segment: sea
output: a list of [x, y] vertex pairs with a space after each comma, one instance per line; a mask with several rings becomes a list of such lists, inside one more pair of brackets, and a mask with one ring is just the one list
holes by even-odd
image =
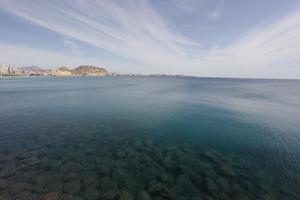
[[160, 200], [274, 200], [300, 200], [300, 80], [278, 80], [180, 77], [132, 77], [8, 77], [0, 79], [0, 200]]

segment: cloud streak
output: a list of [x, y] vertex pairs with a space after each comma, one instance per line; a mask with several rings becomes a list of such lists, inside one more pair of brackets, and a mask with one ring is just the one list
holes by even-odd
[[[217, 46], [205, 49], [191, 39], [181, 34], [173, 25], [168, 23], [147, 0], [134, 0], [125, 2], [121, 0], [67, 0], [63, 1], [53, 0], [44, 1], [34, 0], [1, 0], [0, 8], [35, 24], [68, 37], [94, 46], [143, 66], [151, 67], [151, 70], [164, 73], [175, 73], [208, 76], [261, 77], [300, 78], [300, 69], [296, 70], [300, 61], [300, 13], [298, 9], [273, 23], [259, 26], [239, 38], [234, 42], [222, 47]], [[217, 7], [208, 17], [212, 19], [219, 19], [221, 8]], [[70, 40], [64, 43], [71, 49], [76, 50], [78, 46]]]
[[67, 48], [74, 54], [78, 55], [82, 54], [81, 48], [79, 47], [77, 43], [73, 41], [68, 39], [64, 39], [63, 41], [63, 45]]
[[212, 12], [208, 14], [208, 18], [214, 20], [218, 19], [221, 15], [221, 9], [222, 8], [219, 7], [215, 8]]
[[87, 0], [84, 1], [80, 0], [75, 1], [66, 0], [62, 6], [59, 1], [55, 0], [43, 1], [33, 0], [31, 1], [20, 0], [16, 1], [5, 1], [1, 4], [3, 9], [27, 20], [50, 30], [87, 43], [108, 51], [142, 63], [152, 63], [154, 59], [160, 58], [161, 56], [170, 58], [177, 55], [181, 56], [185, 54], [185, 48], [194, 43], [191, 40], [175, 32], [164, 21], [150, 5], [147, 1], [141, 0], [134, 0], [129, 2], [104, 0], [103, 1]]

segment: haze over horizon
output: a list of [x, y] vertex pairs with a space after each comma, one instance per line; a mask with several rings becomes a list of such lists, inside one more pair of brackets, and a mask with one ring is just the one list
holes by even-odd
[[128, 1], [116, 0], [66, 0], [62, 1], [54, 0], [41, 1], [35, 0], [0, 0], [0, 63], [16, 66], [36, 65], [40, 67], [51, 68], [63, 66], [75, 67], [82, 64], [101, 66], [112, 72], [149, 74], [153, 73], [219, 77], [264, 78], [300, 78], [300, 0], [256, 0], [252, 1], [218, 0], [167, 0], [163, 1], [147, 0], [132, 0]]

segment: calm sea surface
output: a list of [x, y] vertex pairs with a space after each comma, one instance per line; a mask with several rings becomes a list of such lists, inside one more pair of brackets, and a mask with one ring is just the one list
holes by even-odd
[[119, 199], [126, 200], [156, 200], [171, 199], [209, 200], [296, 199], [300, 200], [300, 81], [292, 80], [263, 80], [195, 78], [147, 77], [114, 77], [106, 78], [78, 77], [74, 78], [43, 77], [39, 78], [0, 78], [0, 199], [27, 200], [77, 200], [81, 199], [94, 200], [102, 199], [107, 200]]

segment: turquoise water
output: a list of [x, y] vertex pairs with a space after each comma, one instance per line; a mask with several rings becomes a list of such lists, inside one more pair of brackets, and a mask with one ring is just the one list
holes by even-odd
[[300, 81], [197, 78], [147, 77], [121, 77], [99, 78], [78, 77], [74, 78], [42, 77], [38, 78], [8, 78], [0, 79], [0, 199], [35, 200], [108, 199], [134, 200], [191, 199], [195, 200], [232, 199], [242, 200], [253, 199], [300, 199]]

